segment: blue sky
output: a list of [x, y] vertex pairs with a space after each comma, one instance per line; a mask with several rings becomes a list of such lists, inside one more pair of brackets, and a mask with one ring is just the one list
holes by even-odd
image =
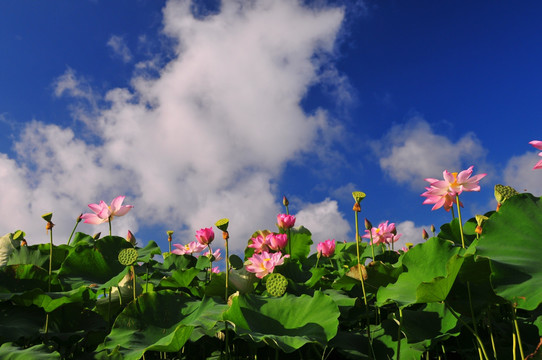
[[[88, 211], [87, 204], [125, 194], [134, 208], [127, 216], [115, 219], [112, 229], [121, 236], [131, 228], [140, 242], [155, 240], [166, 249], [165, 230], [174, 230], [178, 242], [192, 241], [194, 231], [226, 216], [231, 220], [232, 246], [241, 250], [254, 230], [273, 227], [284, 194], [290, 199], [292, 213], [298, 214], [298, 222], [313, 231], [315, 243], [329, 238], [353, 240], [352, 190], [367, 192], [361, 215], [376, 224], [386, 220], [397, 223], [404, 241], [417, 242], [422, 228], [450, 221], [450, 214], [423, 204], [424, 177], [440, 178], [444, 169], [457, 172], [474, 164], [474, 172], [488, 174], [481, 182], [482, 192], [462, 194], [465, 219], [494, 208], [493, 187], [498, 182], [537, 194], [542, 193], [542, 173], [531, 170], [539, 157], [528, 141], [542, 138], [542, 56], [540, 2], [442, 1], [261, 1], [76, 1], [33, 2], [8, 0], [0, 3], [0, 184], [3, 188], [0, 206], [0, 232], [24, 229], [31, 243], [46, 242], [40, 215], [53, 210], [57, 242], [65, 242], [77, 214]], [[80, 230], [92, 233], [108, 229], [83, 225]]]

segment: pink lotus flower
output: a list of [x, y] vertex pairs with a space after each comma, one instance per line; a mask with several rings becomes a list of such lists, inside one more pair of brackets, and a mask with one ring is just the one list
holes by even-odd
[[[542, 141], [534, 140], [528, 143], [539, 150], [542, 150]], [[533, 168], [533, 170], [538, 169], [542, 169], [542, 160], [539, 160], [535, 165]], [[541, 151], [538, 155], [538, 156], [542, 156], [542, 152]]]
[[220, 270], [218, 266], [214, 267], [211, 269], [212, 274], [213, 273], [218, 274], [220, 273]]
[[336, 247], [335, 239], [331, 240], [328, 239], [327, 241], [321, 242], [317, 245], [317, 252], [323, 256], [325, 257], [329, 257], [333, 255]]
[[196, 231], [196, 235], [195, 235], [199, 243], [203, 245], [208, 246], [214, 239], [214, 232], [212, 228], [212, 227], [208, 228], [203, 228], [199, 230]]
[[295, 224], [295, 220], [296, 220], [295, 216], [291, 215], [283, 214], [281, 214], [277, 215], [277, 223], [280, 229], [287, 229], [292, 228]]
[[430, 183], [430, 185], [422, 195], [428, 198], [422, 204], [434, 204], [432, 210], [435, 210], [443, 206], [448, 211], [454, 205], [456, 196], [461, 194], [464, 191], [480, 191], [479, 181], [488, 174], [479, 174], [471, 177], [473, 170], [473, 166], [458, 173], [451, 173], [446, 170], [443, 173], [444, 180], [440, 180], [432, 178], [424, 179]]
[[118, 196], [112, 201], [109, 207], [103, 200], [98, 204], [88, 204], [89, 208], [95, 213], [86, 213], [81, 215], [80, 217], [86, 223], [97, 225], [106, 222], [110, 221], [116, 216], [122, 216], [129, 212], [133, 206], [131, 205], [122, 205], [122, 204], [126, 196]]
[[[214, 261], [217, 261], [222, 260], [221, 253], [220, 249], [216, 249], [212, 254], [213, 257], [214, 255]], [[209, 250], [202, 255], [209, 257], [210, 253]]]
[[255, 253], [260, 253], [264, 251], [269, 251], [269, 247], [267, 241], [267, 237], [261, 234], [256, 237], [251, 239], [252, 242], [247, 247], [255, 249]]
[[184, 245], [176, 244], [172, 244], [177, 248], [171, 252], [174, 254], [181, 255], [189, 255], [200, 252], [207, 248], [207, 246], [203, 245], [196, 241], [193, 241], [188, 244]]
[[286, 234], [275, 234], [273, 233], [266, 236], [266, 244], [268, 248], [274, 251], [278, 251], [282, 249], [287, 245], [288, 239]]
[[390, 244], [398, 241], [402, 234], [397, 234], [395, 223], [388, 224], [388, 220], [387, 222], [382, 223], [377, 227], [372, 227], [371, 230], [365, 230], [366, 234], [362, 237], [370, 239], [372, 234], [372, 240], [371, 244], [377, 244], [381, 243], [386, 244]]
[[245, 266], [246, 270], [255, 274], [260, 279], [270, 273], [273, 273], [275, 267], [283, 264], [285, 258], [289, 257], [289, 255], [282, 256], [281, 252], [278, 252], [271, 254], [263, 250], [261, 254], [255, 254], [247, 260], [251, 263]]

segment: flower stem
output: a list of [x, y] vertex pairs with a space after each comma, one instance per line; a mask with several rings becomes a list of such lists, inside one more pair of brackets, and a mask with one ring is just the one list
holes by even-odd
[[400, 353], [401, 339], [402, 331], [401, 333], [402, 316], [403, 318], [402, 311], [402, 310], [399, 306], [399, 320], [398, 329], [397, 346], [396, 359], [399, 360], [400, 358]]
[[486, 351], [484, 346], [479, 336], [474, 330], [474, 329], [469, 326], [451, 307], [447, 302], [444, 302], [445, 305], [455, 318], [457, 319], [473, 334], [477, 341], [483, 353], [484, 359], [489, 360], [489, 358]]
[[[355, 210], [355, 217], [356, 239], [356, 245], [357, 257], [358, 271], [362, 287], [363, 297], [365, 307], [366, 311], [366, 320], [367, 334], [368, 340], [372, 350], [372, 343], [370, 329], [369, 315], [369, 311], [366, 293], [364, 283], [360, 258], [360, 251], [359, 247], [360, 243], [359, 228], [358, 213], [359, 211]], [[359, 206], [358, 209], [359, 210]]]
[[461, 238], [462, 244], [462, 248], [465, 248], [465, 245], [463, 231], [461, 214], [459, 202], [459, 195], [456, 194], [456, 200], [457, 206], [458, 216], [460, 231]]
[[512, 314], [514, 325], [515, 333], [517, 337], [518, 345], [519, 345], [520, 353], [522, 359], [525, 359], [524, 351], [523, 350], [521, 338], [520, 334], [517, 320], [516, 315], [516, 310], [514, 306], [512, 305], [511, 304], [512, 310]]
[[209, 281], [211, 281], [212, 277], [212, 265], [213, 263], [212, 259], [213, 255], [212, 250], [210, 244], [208, 244], [208, 247], [210, 259], [209, 278]]
[[[48, 278], [48, 292], [51, 292], [51, 282], [52, 270], [53, 250], [53, 236], [52, 225], [49, 229], [50, 231], [50, 246], [49, 257]], [[48, 333], [49, 317], [49, 313], [47, 311], [46, 315], [45, 332], [46, 335]]]
[[78, 217], [78, 220], [77, 220], [75, 225], [72, 231], [68, 240], [67, 245], [70, 245], [71, 240], [80, 221]]
[[109, 226], [109, 235], [111, 238], [112, 234], [112, 229], [111, 220], [112, 220], [110, 215], [108, 222]]
[[135, 302], [136, 300], [136, 279], [135, 268], [133, 264], [131, 267], [131, 271], [133, 279], [133, 298]]

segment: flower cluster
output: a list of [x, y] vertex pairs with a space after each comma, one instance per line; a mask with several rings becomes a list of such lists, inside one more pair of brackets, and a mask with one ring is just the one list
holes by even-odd
[[287, 246], [288, 239], [286, 234], [281, 234], [265, 232], [261, 232], [257, 237], [251, 238], [251, 243], [247, 246], [255, 249], [255, 253], [259, 254], [265, 251], [279, 251], [285, 248], [286, 244]]
[[424, 180], [429, 182], [429, 187], [426, 187], [426, 192], [420, 195], [426, 197], [426, 200], [422, 204], [434, 204], [432, 211], [442, 207], [447, 211], [448, 211], [453, 207], [456, 197], [464, 191], [480, 191], [479, 181], [488, 174], [479, 174], [471, 177], [473, 170], [473, 166], [469, 167], [469, 168], [458, 173], [451, 173], [446, 170], [443, 173], [443, 180], [440, 180], [432, 178], [427, 178]]
[[369, 230], [365, 230], [366, 234], [361, 237], [365, 238], [372, 239], [371, 244], [386, 244], [388, 245], [397, 242], [402, 235], [403, 234], [397, 234], [395, 223], [388, 224], [388, 220], [387, 222], [380, 223], [378, 227], [373, 227]]

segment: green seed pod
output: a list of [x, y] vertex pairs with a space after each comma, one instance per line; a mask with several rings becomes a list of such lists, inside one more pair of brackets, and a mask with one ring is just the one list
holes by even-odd
[[496, 184], [495, 187], [494, 191], [495, 197], [498, 203], [502, 204], [503, 203], [511, 197], [519, 194], [520, 193], [510, 186], [500, 185], [502, 184]]
[[218, 220], [215, 224], [215, 226], [224, 232], [228, 230], [227, 229], [229, 224], [229, 219], [225, 218]]
[[286, 291], [288, 283], [287, 279], [281, 274], [277, 273], [272, 273], [267, 276], [266, 283], [266, 288], [269, 294], [273, 296], [279, 297], [283, 295]]
[[121, 264], [127, 266], [133, 265], [136, 261], [138, 256], [138, 251], [134, 248], [126, 248], [122, 250], [121, 250], [118, 256], [118, 259]]

